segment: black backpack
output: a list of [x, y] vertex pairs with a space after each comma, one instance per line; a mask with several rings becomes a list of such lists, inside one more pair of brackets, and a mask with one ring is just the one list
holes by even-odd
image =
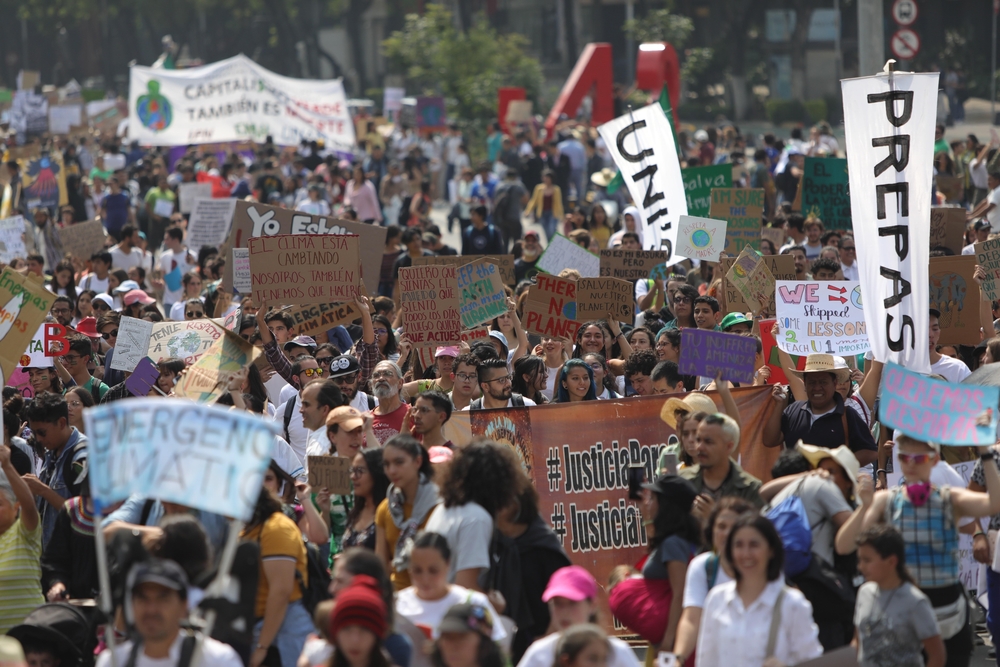
[[286, 403], [286, 408], [284, 412], [283, 419], [284, 431], [283, 431], [286, 442], [290, 444], [289, 425], [294, 413], [295, 404], [296, 404], [298, 396], [297, 395]]
[[407, 228], [410, 217], [410, 207], [412, 203], [413, 195], [408, 195], [403, 200], [397, 218], [397, 224], [402, 227]]
[[331, 578], [317, 545], [309, 542], [305, 543], [307, 560], [308, 585], [304, 585], [300, 574], [296, 568], [296, 579], [302, 593], [302, 601], [308, 612], [313, 615], [316, 607], [320, 602], [331, 599], [329, 589]]

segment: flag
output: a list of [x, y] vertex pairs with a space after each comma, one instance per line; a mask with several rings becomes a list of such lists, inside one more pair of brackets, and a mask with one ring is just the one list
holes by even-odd
[[[676, 135], [675, 120], [672, 111], [672, 107], [669, 98], [669, 92], [666, 84], [664, 84], [658, 101], [666, 116], [669, 122], [675, 145], [680, 153], [680, 146]], [[614, 194], [624, 183], [620, 170], [606, 188], [608, 194]]]

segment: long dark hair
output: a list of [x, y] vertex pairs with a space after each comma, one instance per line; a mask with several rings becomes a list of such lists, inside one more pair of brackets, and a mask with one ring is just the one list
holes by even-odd
[[581, 358], [586, 362], [587, 357], [592, 357], [599, 362], [603, 369], [604, 373], [602, 382], [602, 386], [610, 392], [610, 395], [617, 395], [617, 389], [614, 378], [608, 366], [607, 361], [603, 354], [591, 352], [584, 354]]
[[[539, 404], [547, 402], [543, 394], [534, 390], [534, 383], [539, 374], [546, 372], [543, 358], [532, 354], [519, 358], [514, 364], [512, 383], [512, 391], [528, 398]], [[529, 376], [528, 380], [523, 379], [525, 375]]]
[[905, 542], [900, 532], [893, 526], [889, 524], [878, 524], [862, 532], [857, 541], [857, 546], [868, 546], [875, 550], [883, 559], [892, 556], [897, 556], [896, 572], [903, 582], [914, 583], [912, 578], [906, 567], [905, 558]]
[[248, 384], [247, 393], [252, 395], [262, 403], [265, 407], [269, 398], [258, 367], [253, 363], [249, 363], [247, 378]]
[[587, 401], [592, 400], [597, 400], [596, 389], [596, 384], [593, 377], [593, 369], [580, 358], [568, 359], [563, 366], [554, 389], [555, 403], [570, 403], [569, 391], [562, 384], [572, 369], [577, 368], [584, 368], [588, 374], [590, 381], [590, 388], [585, 396], [583, 400]]
[[690, 507], [683, 507], [671, 502], [667, 496], [655, 491], [650, 491], [657, 494], [658, 506], [657, 513], [652, 522], [655, 533], [649, 538], [649, 548], [652, 553], [668, 538], [676, 535], [696, 546], [701, 544], [702, 531], [700, 520], [694, 517], [690, 512]]
[[445, 507], [454, 507], [473, 502], [479, 505], [495, 519], [500, 510], [512, 505], [522, 486], [527, 480], [512, 449], [484, 438], [477, 438], [468, 445], [458, 449], [446, 471], [445, 479], [440, 482], [440, 496]]
[[738, 518], [729, 534], [725, 549], [726, 560], [733, 565], [735, 581], [740, 582], [742, 574], [735, 564], [732, 555], [734, 538], [740, 529], [749, 527], [760, 533], [766, 540], [772, 552], [772, 556], [768, 563], [766, 575], [768, 581], [774, 581], [782, 574], [784, 557], [784, 553], [782, 541], [773, 524], [768, 518], [755, 512], [749, 512], [743, 514]]
[[383, 444], [382, 449], [392, 446], [401, 450], [412, 458], [421, 457], [421, 464], [418, 471], [421, 474], [425, 475], [428, 480], [433, 479], [434, 473], [434, 468], [430, 462], [428, 453], [421, 443], [411, 436], [405, 433], [400, 433], [391, 437]]
[[[506, 661], [498, 645], [490, 638], [474, 630], [469, 631], [476, 632], [479, 636], [479, 645], [476, 662], [477, 667], [504, 667]], [[431, 658], [431, 662], [434, 667], [448, 667], [443, 661], [437, 639]], [[493, 622], [499, 622], [496, 618]]]
[[588, 327], [593, 326], [600, 328], [606, 341], [611, 341], [611, 347], [612, 357], [616, 357], [620, 355], [620, 346], [615, 336], [613, 335], [606, 321], [599, 320], [593, 320], [585, 323], [580, 326], [576, 334], [573, 358], [581, 358], [584, 353], [581, 347], [582, 336]]
[[94, 297], [97, 295], [97, 292], [93, 290], [82, 290], [75, 296], [74, 301], [74, 313], [75, 317], [82, 319], [82, 314], [79, 309], [79, 298], [85, 294], [89, 296], [92, 302]]
[[74, 310], [77, 297], [75, 275], [75, 271], [71, 262], [65, 260], [58, 263], [52, 273], [52, 278], [49, 284], [52, 292], [57, 294], [60, 287], [58, 284], [57, 274], [62, 271], [68, 271], [70, 275], [69, 283], [65, 286], [66, 294], [64, 295], [71, 299]]
[[[360, 453], [363, 457], [369, 473], [372, 477], [372, 504], [376, 507], [385, 499], [390, 482], [384, 471], [382, 449], [377, 447], [364, 449]], [[354, 506], [347, 516], [347, 525], [352, 526], [361, 514], [365, 507], [367, 500], [363, 497], [356, 497]]]
[[384, 352], [384, 358], [388, 359], [390, 355], [398, 352], [398, 346], [391, 323], [384, 315], [376, 315], [372, 318], [373, 328], [376, 323], [382, 324], [385, 328], [387, 332], [386, 337], [386, 342]]
[[282, 512], [283, 506], [282, 501], [268, 489], [262, 487], [250, 521], [246, 525], [245, 531], [248, 531], [259, 526], [261, 527], [273, 514]]

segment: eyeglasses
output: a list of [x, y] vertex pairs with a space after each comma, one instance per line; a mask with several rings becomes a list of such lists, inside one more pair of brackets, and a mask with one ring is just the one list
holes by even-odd
[[104, 302], [99, 300], [92, 303], [92, 308], [95, 310], [109, 310], [112, 308]]
[[690, 304], [692, 301], [691, 297], [679, 295], [674, 297], [673, 302], [676, 304]]
[[374, 335], [377, 337], [385, 336], [388, 332], [387, 329], [383, 328], [377, 328], [379, 329], [374, 329]]
[[507, 374], [507, 375], [496, 378], [485, 382], [490, 383], [498, 382], [506, 384], [512, 382], [511, 374]]
[[116, 329], [108, 333], [102, 333], [101, 336], [104, 340], [108, 340], [111, 338], [117, 338], [119, 331], [119, 329]]
[[371, 375], [371, 379], [375, 380], [384, 379], [392, 379], [396, 378], [396, 374], [391, 371], [383, 371], [379, 372], [376, 372]]
[[472, 382], [477, 380], [478, 375], [474, 374], [457, 373], [455, 377], [459, 380], [466, 382]]
[[856, 250], [855, 246], [841, 246], [840, 249], [842, 251], [850, 251], [852, 252]]
[[342, 384], [353, 384], [357, 379], [359, 373], [349, 373], [351, 374], [337, 376], [330, 379], [339, 385]]
[[911, 463], [916, 465], [920, 465], [930, 460], [932, 456], [932, 453], [910, 454], [900, 452], [898, 456], [901, 463]]
[[76, 364], [79, 360], [86, 358], [82, 355], [67, 354], [62, 356], [63, 361], [68, 362], [72, 364]]
[[304, 369], [300, 371], [300, 374], [304, 374], [307, 378], [308, 377], [320, 376], [324, 374], [324, 370], [320, 368], [313, 369]]
[[363, 475], [367, 472], [367, 468], [363, 467], [349, 467], [348, 470], [350, 477], [359, 477]]
[[599, 363], [592, 363], [594, 364], [589, 364], [590, 368], [595, 371], [601, 371], [603, 370], [603, 366]]
[[81, 401], [77, 400], [78, 401], [67, 401], [67, 407], [75, 407], [73, 408], [83, 407], [83, 405]]
[[204, 317], [204, 311], [186, 311], [185, 316], [191, 318], [199, 318]]
[[68, 308], [52, 308], [51, 313], [55, 315], [61, 314], [65, 314], [70, 312], [72, 311]]
[[323, 358], [316, 357], [317, 363], [321, 365], [329, 365], [334, 358], [332, 355], [327, 357], [321, 357]]

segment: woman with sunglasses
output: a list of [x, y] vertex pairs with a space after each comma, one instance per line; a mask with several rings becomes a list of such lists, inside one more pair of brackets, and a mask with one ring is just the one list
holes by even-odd
[[200, 298], [202, 286], [202, 279], [197, 271], [190, 271], [182, 277], [182, 285], [183, 295], [172, 306], [168, 315], [170, 320], [175, 321], [185, 321], [185, 311], [187, 307], [187, 301]]
[[206, 310], [203, 303], [200, 299], [197, 298], [191, 299], [183, 303], [184, 309], [184, 320], [189, 321], [201, 319], [205, 318], [206, 314]]
[[693, 315], [694, 309], [694, 301], [699, 295], [697, 289], [690, 285], [682, 285], [674, 295], [671, 305], [675, 318], [666, 323], [664, 327], [666, 329], [697, 328]]

